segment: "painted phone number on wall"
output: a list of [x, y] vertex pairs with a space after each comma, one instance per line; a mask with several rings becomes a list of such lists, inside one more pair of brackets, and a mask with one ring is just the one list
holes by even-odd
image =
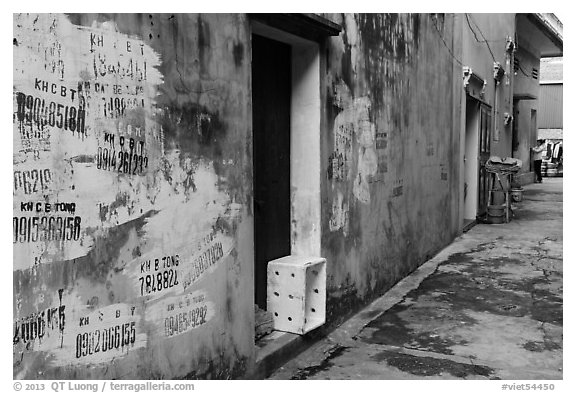
[[95, 354], [101, 351], [105, 352], [109, 350], [118, 349], [135, 343], [136, 336], [135, 321], [134, 321], [104, 329], [78, 334], [76, 340], [76, 358], [79, 358]]
[[50, 241], [77, 240], [80, 238], [81, 222], [81, 217], [77, 216], [69, 217], [49, 217], [45, 216], [37, 217], [13, 217], [13, 243], [35, 242]]
[[174, 269], [169, 269], [162, 272], [157, 273], [147, 274], [143, 277], [139, 277], [141, 294], [142, 296], [146, 294], [157, 292], [171, 288], [179, 284], [178, 277], [178, 271]]

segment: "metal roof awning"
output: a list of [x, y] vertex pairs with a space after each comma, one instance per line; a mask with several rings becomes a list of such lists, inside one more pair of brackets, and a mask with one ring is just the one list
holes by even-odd
[[338, 36], [343, 29], [340, 25], [317, 14], [313, 14], [295, 13], [291, 14], [285, 13], [272, 13], [270, 14], [260, 13], [249, 14], [250, 18], [275, 28], [292, 34], [301, 37], [311, 40], [318, 41], [330, 36]]
[[515, 94], [513, 95], [513, 99], [518, 101], [523, 100], [536, 100], [537, 98], [537, 96], [527, 93], [523, 93], [525, 94]]
[[532, 13], [528, 14], [517, 14], [517, 33], [520, 46], [537, 50], [540, 54], [540, 57], [559, 57], [563, 56], [563, 25], [554, 14], [549, 14]]

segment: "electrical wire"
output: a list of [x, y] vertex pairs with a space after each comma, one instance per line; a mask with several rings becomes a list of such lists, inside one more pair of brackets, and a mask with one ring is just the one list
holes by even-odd
[[[520, 71], [524, 76], [528, 78], [532, 78], [532, 75], [529, 74], [521, 67], [519, 59], [518, 58], [518, 62], [515, 66], [515, 67], [517, 66]], [[515, 41], [517, 44], [518, 40], [518, 35], [519, 34], [515, 33]], [[519, 45], [515, 44], [516, 47], [519, 47], [517, 46]], [[516, 75], [516, 71], [515, 69], [515, 73]]]
[[465, 13], [465, 15], [467, 22], [469, 28], [473, 34], [477, 42], [480, 42], [479, 38], [477, 36], [475, 31], [473, 30], [469, 19], [468, 14]]
[[533, 76], [529, 74], [525, 71], [524, 70], [521, 66], [519, 61], [518, 60], [518, 64], [516, 64], [518, 68], [521, 72], [525, 76], [529, 78], [533, 78]]
[[[465, 15], [467, 22], [469, 28], [473, 34], [477, 42], [481, 43], [485, 43], [495, 63], [497, 62], [493, 52], [487, 40], [479, 26], [476, 23], [473, 18], [466, 13], [463, 15]], [[470, 23], [470, 19], [472, 19], [472, 21], [478, 30], [478, 31], [484, 40], [479, 40], [475, 32]], [[495, 41], [498, 42], [498, 40]]]
[[[518, 62], [515, 66], [515, 67], [517, 66], [519, 71], [526, 77], [530, 79], [535, 79], [532, 75], [527, 73], [522, 67], [520, 64], [519, 60]], [[551, 100], [555, 102], [560, 105], [564, 105], [562, 104], [564, 103], [558, 100], [553, 97], [547, 97]], [[515, 73], [516, 75], [516, 71], [515, 69]], [[540, 100], [540, 97], [539, 98]]]
[[[497, 62], [489, 44], [488, 41], [480, 28], [473, 18], [466, 13], [465, 14], [469, 29], [471, 30], [477, 42], [484, 43], [486, 44], [489, 51], [495, 63]], [[478, 31], [484, 40], [479, 40], [475, 32], [470, 23], [470, 19], [472, 19], [472, 23], [475, 25], [478, 30]], [[525, 77], [529, 78], [533, 78], [533, 76], [529, 74], [523, 69], [519, 63], [517, 65], [518, 68]], [[494, 41], [498, 42], [498, 40], [493, 40], [494, 43]]]
[[[472, 17], [472, 21], [478, 30], [483, 39], [484, 40], [479, 39], [471, 25], [469, 17], [467, 13], [465, 13], [466, 20], [469, 28], [473, 34], [477, 42], [486, 44], [489, 51], [494, 61], [497, 62], [490, 46], [486, 38], [479, 27], [476, 23]], [[436, 19], [432, 17], [432, 21], [434, 25], [436, 31], [439, 37], [451, 56], [459, 65], [464, 66], [464, 64], [459, 59], [455, 57], [452, 51], [444, 39], [438, 27]], [[533, 76], [529, 74], [523, 69], [518, 62], [517, 66], [520, 71], [524, 76], [533, 80]], [[503, 40], [492, 40], [489, 42], [500, 42]], [[553, 98], [550, 98], [553, 100], [559, 102]]]
[[464, 64], [459, 59], [455, 57], [452, 51], [449, 46], [448, 46], [441, 33], [436, 22], [436, 19], [433, 17], [431, 17], [433, 23], [435, 27], [436, 32], [451, 56], [459, 65], [464, 66]]
[[480, 28], [473, 18], [472, 17], [472, 21], [476, 27], [483, 38], [484, 40], [483, 42], [486, 44], [490, 52], [495, 63], [497, 62], [494, 55], [492, 50], [488, 42], [488, 41]]

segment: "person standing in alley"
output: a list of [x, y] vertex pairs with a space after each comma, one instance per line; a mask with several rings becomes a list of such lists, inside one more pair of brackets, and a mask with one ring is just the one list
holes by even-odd
[[540, 139], [537, 141], [538, 145], [531, 148], [534, 155], [533, 157], [534, 167], [535, 172], [537, 177], [536, 182], [538, 183], [542, 183], [542, 175], [541, 171], [542, 161], [542, 153], [546, 148], [546, 144], [544, 139]]

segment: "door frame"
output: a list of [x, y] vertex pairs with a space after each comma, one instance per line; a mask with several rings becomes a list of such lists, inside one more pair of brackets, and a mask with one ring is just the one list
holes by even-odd
[[463, 153], [463, 162], [462, 209], [462, 229], [466, 229], [469, 223], [476, 222], [486, 211], [489, 178], [485, 171], [485, 164], [490, 155], [492, 127], [492, 107], [483, 101], [469, 94], [465, 94], [465, 101], [463, 113], [463, 141], [462, 145]]
[[489, 203], [488, 199], [490, 183], [490, 177], [485, 168], [486, 163], [490, 157], [491, 153], [492, 123], [492, 107], [480, 101], [479, 112], [478, 134], [479, 132], [478, 155], [478, 204], [476, 216], [480, 218], [484, 217], [487, 213], [487, 207]]
[[290, 149], [291, 221], [290, 255], [321, 256], [321, 202], [320, 198], [321, 172], [321, 151], [320, 147], [321, 109], [320, 44], [316, 42], [283, 31], [256, 20], [251, 20], [251, 35], [257, 35], [291, 45], [291, 70]]

